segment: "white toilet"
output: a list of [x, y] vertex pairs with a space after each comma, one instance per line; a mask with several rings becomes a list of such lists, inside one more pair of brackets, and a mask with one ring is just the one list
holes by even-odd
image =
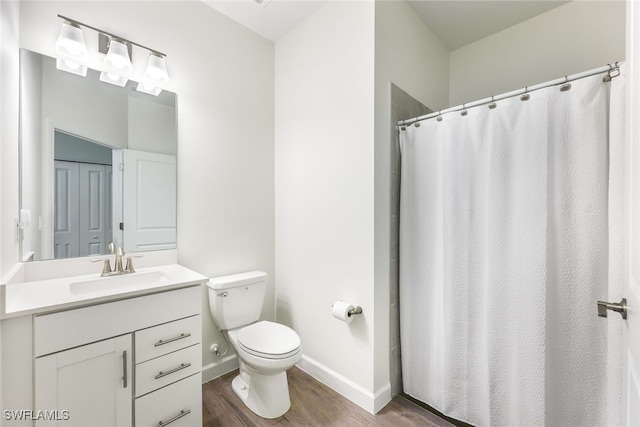
[[254, 271], [209, 279], [208, 283], [209, 305], [214, 322], [227, 335], [239, 358], [240, 373], [232, 382], [232, 388], [249, 409], [263, 418], [278, 418], [290, 409], [290, 401], [286, 371], [301, 359], [301, 342], [297, 333], [287, 326], [267, 321], [259, 321], [266, 288], [267, 274], [259, 271]]

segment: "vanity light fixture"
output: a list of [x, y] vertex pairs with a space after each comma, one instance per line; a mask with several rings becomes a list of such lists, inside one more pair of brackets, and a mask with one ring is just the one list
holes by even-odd
[[100, 76], [101, 81], [120, 86], [125, 86], [133, 69], [131, 50], [133, 45], [149, 52], [149, 57], [146, 71], [138, 85], [137, 90], [152, 95], [158, 95], [169, 81], [165, 60], [166, 55], [155, 50], [105, 31], [58, 14], [63, 21], [61, 33], [56, 42], [56, 51], [59, 56], [57, 60], [57, 68], [75, 74], [86, 76], [87, 70], [86, 62], [88, 54], [83, 35], [83, 28], [87, 28], [99, 33], [99, 52], [106, 54]]
[[168, 83], [169, 79], [164, 58], [162, 55], [155, 52], [150, 52], [146, 70], [142, 80], [135, 90], [156, 96], [162, 91], [161, 87]]
[[81, 63], [86, 60], [87, 55], [87, 51], [81, 27], [73, 22], [65, 20], [62, 25], [61, 31], [55, 44], [56, 50], [59, 56], [56, 61], [56, 65], [58, 69], [82, 76], [86, 76], [87, 72], [87, 67]]
[[128, 77], [133, 67], [129, 55], [128, 47], [125, 42], [119, 40], [114, 38], [110, 38], [109, 45], [104, 64], [104, 71], [102, 71], [100, 78], [101, 81], [113, 84], [120, 86], [124, 86], [128, 81]]

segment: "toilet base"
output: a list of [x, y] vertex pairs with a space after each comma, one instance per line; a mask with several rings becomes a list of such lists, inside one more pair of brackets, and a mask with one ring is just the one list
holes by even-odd
[[277, 418], [285, 414], [291, 407], [286, 371], [269, 374], [263, 374], [246, 365], [244, 362], [240, 361], [240, 374], [233, 379], [232, 384], [232, 389], [248, 408], [261, 417], [269, 419]]

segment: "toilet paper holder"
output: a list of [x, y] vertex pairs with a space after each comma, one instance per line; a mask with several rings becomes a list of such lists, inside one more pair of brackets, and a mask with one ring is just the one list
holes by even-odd
[[355, 306], [354, 308], [348, 311], [348, 316], [350, 317], [354, 315], [360, 314], [363, 312], [361, 307], [359, 306]]

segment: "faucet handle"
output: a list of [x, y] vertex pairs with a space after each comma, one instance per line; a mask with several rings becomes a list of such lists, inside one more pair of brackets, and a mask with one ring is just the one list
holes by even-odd
[[102, 271], [101, 276], [105, 276], [110, 275], [111, 271], [112, 272], [110, 264], [110, 260], [107, 258], [103, 259], [97, 258], [99, 259], [91, 259], [90, 262], [97, 262], [102, 261], [104, 262]]
[[140, 258], [144, 256], [141, 254], [138, 255], [131, 255], [127, 257], [127, 260], [125, 270], [126, 271], [130, 273], [135, 273], [135, 270], [133, 266], [133, 262], [132, 259], [135, 258]]
[[117, 247], [115, 251], [116, 256], [123, 256], [125, 253], [122, 247]]

